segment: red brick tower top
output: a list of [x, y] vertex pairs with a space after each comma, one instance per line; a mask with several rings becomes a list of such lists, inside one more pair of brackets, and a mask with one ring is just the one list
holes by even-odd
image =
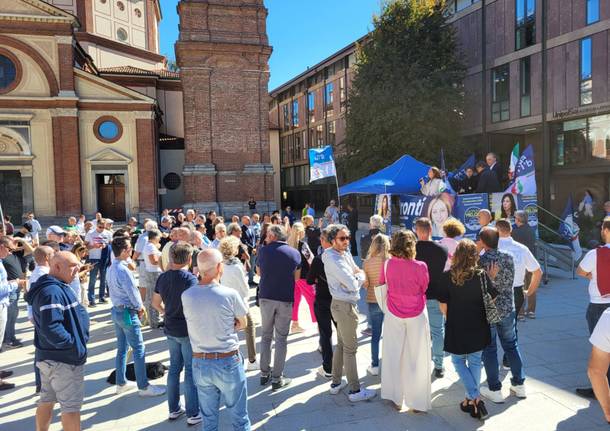
[[185, 205], [202, 209], [219, 209], [226, 214], [243, 211], [250, 196], [259, 202], [257, 209], [264, 211], [271, 208], [273, 197], [272, 169], [270, 163], [268, 121], [268, 60], [272, 50], [268, 43], [266, 28], [267, 11], [262, 0], [181, 0], [178, 6], [180, 18], [180, 35], [176, 47], [177, 64], [180, 68], [184, 97], [185, 151]]

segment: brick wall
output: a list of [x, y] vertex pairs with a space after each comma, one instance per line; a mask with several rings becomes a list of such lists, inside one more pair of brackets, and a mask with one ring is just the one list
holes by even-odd
[[158, 175], [156, 167], [158, 166], [155, 133], [156, 126], [153, 119], [136, 119], [137, 149], [138, 177], [139, 203], [139, 212], [149, 212], [156, 213], [157, 183], [157, 179]]
[[52, 118], [54, 166], [56, 199], [56, 211], [58, 216], [66, 216], [78, 214], [82, 213], [81, 200], [81, 180], [80, 159], [78, 120], [77, 116], [58, 116]]

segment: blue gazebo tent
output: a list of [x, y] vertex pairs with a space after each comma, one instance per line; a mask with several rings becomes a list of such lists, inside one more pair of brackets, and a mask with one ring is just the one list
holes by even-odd
[[339, 196], [351, 194], [406, 194], [419, 192], [420, 188], [419, 179], [427, 176], [430, 166], [419, 161], [408, 155], [404, 155], [390, 165], [366, 177], [343, 186], [339, 188]]

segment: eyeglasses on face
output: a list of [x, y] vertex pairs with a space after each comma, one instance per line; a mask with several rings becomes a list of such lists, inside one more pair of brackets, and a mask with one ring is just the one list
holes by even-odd
[[350, 236], [339, 236], [335, 238], [339, 241], [348, 241], [350, 238]]

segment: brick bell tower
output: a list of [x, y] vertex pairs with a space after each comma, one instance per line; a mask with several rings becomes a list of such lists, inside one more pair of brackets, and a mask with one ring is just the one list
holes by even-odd
[[268, 60], [272, 52], [266, 32], [267, 11], [262, 0], [181, 0], [177, 6], [180, 19], [180, 35], [175, 47], [177, 63], [180, 69], [184, 100], [185, 164], [183, 170], [185, 193], [185, 207], [219, 211], [227, 216], [246, 213], [248, 197], [253, 196], [257, 202], [257, 210], [262, 212], [274, 209], [273, 194], [273, 170], [270, 160], [268, 112], [269, 99], [268, 90]]

